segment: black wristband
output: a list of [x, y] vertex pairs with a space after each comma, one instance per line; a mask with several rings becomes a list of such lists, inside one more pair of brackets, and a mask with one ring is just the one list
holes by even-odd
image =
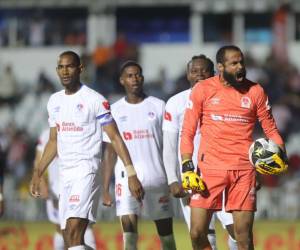
[[194, 165], [192, 161], [193, 160], [187, 159], [189, 160], [184, 160], [182, 163], [182, 173], [184, 173], [190, 171], [194, 172]]

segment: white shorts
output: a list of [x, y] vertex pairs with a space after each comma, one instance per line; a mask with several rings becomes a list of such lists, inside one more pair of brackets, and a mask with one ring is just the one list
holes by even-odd
[[59, 209], [59, 215], [61, 219], [60, 223], [61, 225], [61, 229], [65, 229], [66, 225], [67, 219], [72, 217], [79, 218], [88, 219], [93, 224], [96, 220], [97, 210], [99, 202], [100, 194], [100, 176], [97, 174], [92, 173], [72, 179], [66, 180], [61, 179], [60, 186]]
[[[182, 214], [183, 212], [184, 219], [188, 227], [188, 228], [190, 232], [191, 222], [191, 209], [189, 205], [187, 205], [187, 201], [186, 198], [182, 198], [180, 199], [180, 203], [182, 210]], [[209, 226], [209, 229], [214, 230], [215, 230], [215, 213], [213, 213]]]
[[60, 224], [59, 217], [59, 212], [58, 207], [57, 209], [54, 205], [54, 201], [52, 199], [48, 199], [46, 202], [47, 215], [50, 222], [54, 223], [55, 224]]
[[132, 214], [141, 215], [142, 213], [146, 215], [149, 219], [154, 220], [169, 218], [173, 216], [173, 213], [171, 199], [169, 193], [169, 189], [167, 184], [163, 186], [158, 187], [149, 189], [145, 188], [145, 194], [144, 198], [142, 202], [138, 202], [132, 195], [129, 190], [127, 177], [124, 174], [124, 177], [116, 178], [115, 192], [116, 202], [116, 210], [117, 216], [127, 215]]

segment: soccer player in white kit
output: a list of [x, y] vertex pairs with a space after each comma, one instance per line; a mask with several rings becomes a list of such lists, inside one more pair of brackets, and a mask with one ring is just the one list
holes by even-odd
[[154, 97], [145, 95], [143, 91], [143, 84], [144, 80], [141, 66], [137, 63], [133, 61], [128, 61], [121, 67], [120, 82], [125, 89], [126, 95], [111, 106], [113, 116], [123, 137], [131, 156], [139, 178], [145, 190], [144, 200], [140, 203], [132, 197], [128, 191], [127, 180], [127, 176], [123, 166], [118, 158], [115, 166], [115, 155], [109, 143], [105, 146], [102, 169], [106, 171], [107, 175], [103, 177], [103, 205], [112, 206], [112, 199], [109, 193], [109, 187], [111, 176], [115, 168], [115, 186], [116, 208], [117, 216], [119, 216], [123, 232], [124, 249], [129, 250], [137, 250], [138, 229], [137, 228], [138, 217], [142, 211], [150, 217], [155, 223], [161, 244], [163, 250], [172, 250], [176, 249], [173, 233], [172, 218], [173, 214], [166, 174], [163, 166], [162, 147], [163, 146], [162, 127], [163, 117], [165, 105], [164, 101]]
[[[47, 171], [47, 180], [40, 183], [46, 186], [40, 188], [44, 190], [44, 195], [46, 199], [46, 204], [47, 214], [50, 222], [56, 225], [56, 231], [53, 237], [53, 245], [55, 250], [63, 250], [65, 249], [64, 245], [64, 241], [60, 227], [59, 213], [58, 209], [59, 189], [59, 166], [57, 157], [55, 157], [53, 161], [49, 164]], [[34, 163], [34, 167], [37, 167], [39, 161], [43, 153], [45, 147], [47, 143], [49, 137], [50, 129], [48, 128], [43, 130], [38, 139], [35, 156]], [[85, 233], [84, 238], [86, 245], [92, 249], [96, 249], [96, 245], [94, 235], [91, 227], [88, 226]]]
[[138, 200], [142, 200], [144, 193], [143, 187], [138, 179], [129, 154], [115, 123], [111, 115], [110, 108], [108, 101], [100, 94], [80, 82], [80, 75], [83, 69], [79, 56], [74, 51], [65, 51], [59, 55], [56, 69], [59, 77], [64, 89], [53, 94], [50, 98], [47, 106], [49, 117], [50, 133], [49, 138], [41, 159], [34, 170], [31, 182], [31, 194], [35, 197], [40, 197], [40, 183], [43, 174], [53, 159], [58, 155], [60, 172], [59, 181], [59, 212], [61, 228], [63, 233], [65, 243], [69, 250], [82, 250], [89, 249], [85, 246], [84, 239], [85, 231], [89, 223], [95, 223], [100, 193], [100, 183], [99, 168], [101, 155], [102, 137], [102, 133], [104, 130], [112, 142], [114, 149], [123, 161], [128, 177], [128, 185], [133, 196]]
[[[180, 201], [185, 221], [190, 229], [190, 220], [191, 210], [186, 201], [188, 194], [184, 192], [181, 186], [180, 175], [181, 158], [179, 152], [179, 144], [181, 128], [183, 120], [185, 108], [186, 108], [191, 89], [188, 89], [175, 95], [169, 99], [166, 106], [163, 125], [164, 141], [164, 163], [171, 192], [174, 197], [181, 198]], [[195, 56], [187, 63], [187, 78], [192, 87], [198, 82], [214, 75], [214, 65], [212, 61], [204, 55], [198, 55], [200, 56]], [[232, 214], [223, 210], [214, 213], [221, 222], [223, 227], [226, 228], [229, 234], [228, 243], [230, 250], [237, 250], [237, 245], [234, 239], [233, 222]], [[217, 249], [216, 243], [214, 225], [215, 219], [213, 215], [209, 228], [208, 236], [212, 249]], [[200, 138], [200, 131], [198, 130], [194, 139], [194, 149], [193, 160], [196, 166], [197, 164], [197, 154]]]

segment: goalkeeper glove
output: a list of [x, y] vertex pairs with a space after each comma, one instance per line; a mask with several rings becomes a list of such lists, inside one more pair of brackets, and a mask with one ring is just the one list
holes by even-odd
[[184, 160], [182, 163], [182, 186], [184, 190], [189, 190], [201, 193], [202, 191], [203, 193], [206, 189], [205, 183], [203, 181], [199, 175], [194, 172], [194, 168], [195, 169], [192, 161], [188, 159], [189, 160]]
[[273, 162], [270, 163], [265, 161], [261, 161], [257, 162], [256, 167], [257, 172], [267, 175], [278, 175], [287, 171], [288, 165], [288, 161], [286, 153], [282, 150], [281, 149], [280, 153], [276, 153], [271, 156]]

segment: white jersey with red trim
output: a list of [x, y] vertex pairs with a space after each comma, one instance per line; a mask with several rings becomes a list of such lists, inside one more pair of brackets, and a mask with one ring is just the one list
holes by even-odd
[[[139, 179], [144, 187], [147, 188], [156, 187], [167, 183], [167, 180], [164, 168], [162, 155], [163, 145], [162, 126], [165, 102], [155, 97], [149, 96], [144, 99], [141, 103], [135, 104], [130, 104], [123, 98], [113, 104], [111, 108], [113, 116], [116, 122], [123, 139], [128, 149]], [[119, 157], [115, 169], [115, 175], [121, 175], [126, 171], [122, 162]]]
[[[173, 96], [168, 100], [166, 104], [163, 125], [163, 130], [169, 132], [176, 133], [179, 135], [178, 146], [178, 155], [179, 163], [181, 163], [181, 158], [180, 154], [179, 149], [181, 134], [182, 125], [185, 111], [189, 98], [190, 92], [191, 94], [191, 89], [190, 89], [183, 91]], [[193, 161], [195, 165], [196, 167], [197, 165], [197, 154], [199, 146], [200, 138], [200, 130], [198, 129], [194, 139], [194, 148]]]
[[80, 166], [81, 171], [85, 173], [96, 173], [100, 162], [102, 138], [102, 130], [101, 126], [111, 122], [112, 118], [108, 101], [100, 94], [83, 84], [80, 89], [75, 93], [71, 95], [66, 95], [64, 90], [54, 93], [50, 98], [48, 102], [49, 126], [57, 128], [57, 149], [61, 167], [63, 169], [71, 169]]
[[[56, 156], [54, 159], [49, 165], [47, 169], [48, 175], [48, 181], [50, 192], [50, 196], [55, 196], [52, 198], [58, 199], [59, 193], [59, 172], [58, 159]], [[44, 150], [49, 138], [49, 134], [50, 132], [49, 128], [48, 128], [44, 130], [39, 137], [36, 149], [37, 150], [42, 153]]]

